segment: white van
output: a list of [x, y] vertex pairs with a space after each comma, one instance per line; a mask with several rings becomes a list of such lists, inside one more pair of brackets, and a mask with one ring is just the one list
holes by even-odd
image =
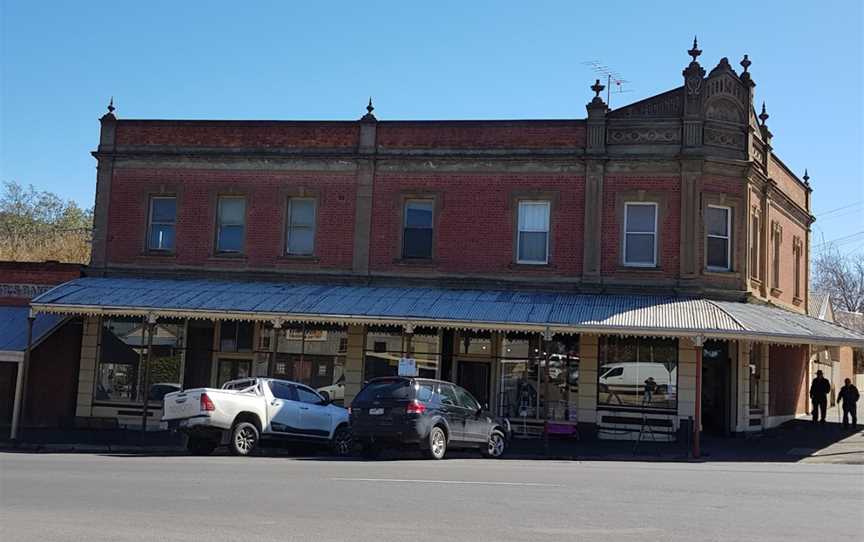
[[652, 394], [667, 396], [674, 394], [677, 382], [677, 366], [672, 367], [670, 371], [664, 363], [626, 362], [621, 362], [601, 365], [598, 380], [601, 390], [613, 393], [642, 396], [646, 390], [646, 380], [652, 378], [656, 386]]

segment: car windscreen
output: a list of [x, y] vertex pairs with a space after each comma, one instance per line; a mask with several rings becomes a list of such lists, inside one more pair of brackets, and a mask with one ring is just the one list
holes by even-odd
[[353, 402], [358, 403], [385, 400], [402, 401], [410, 400], [412, 395], [412, 389], [410, 380], [404, 379], [385, 379], [373, 381], [366, 385], [356, 397]]

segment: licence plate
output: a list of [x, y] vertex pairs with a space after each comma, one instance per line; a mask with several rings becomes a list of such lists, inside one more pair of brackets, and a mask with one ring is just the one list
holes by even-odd
[[369, 409], [369, 414], [372, 415], [383, 415], [385, 409], [381, 408], [371, 408], [373, 409]]

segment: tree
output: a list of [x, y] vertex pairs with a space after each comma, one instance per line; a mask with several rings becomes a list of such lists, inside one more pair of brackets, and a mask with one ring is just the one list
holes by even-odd
[[0, 199], [0, 260], [29, 261], [55, 260], [76, 263], [87, 263], [89, 259], [92, 224], [92, 210], [80, 208], [74, 201], [62, 199], [54, 193], [38, 191], [31, 185], [26, 188], [13, 181], [5, 181]]
[[836, 309], [854, 312], [864, 312], [864, 258], [841, 254], [835, 245], [830, 245], [817, 254], [812, 265], [812, 288], [829, 294]]

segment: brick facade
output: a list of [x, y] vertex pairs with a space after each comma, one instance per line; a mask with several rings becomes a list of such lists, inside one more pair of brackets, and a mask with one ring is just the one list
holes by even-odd
[[[251, 273], [277, 278], [292, 275], [341, 277], [345, 280], [388, 278], [522, 282], [528, 287], [563, 286], [572, 289], [666, 289], [740, 299], [750, 296], [797, 310], [805, 310], [810, 190], [772, 154], [766, 114], [756, 115], [749, 72], [736, 73], [725, 58], [707, 75], [695, 59], [685, 71], [686, 85], [610, 112], [598, 95], [588, 106], [587, 120], [439, 121], [379, 121], [371, 113], [355, 122], [117, 120], [112, 111], [103, 117], [99, 149], [94, 153], [99, 163], [92, 272]], [[657, 203], [656, 266], [635, 267], [623, 265], [624, 203]], [[548, 264], [526, 265], [516, 262], [518, 200], [539, 199], [550, 202]], [[402, 261], [403, 201], [418, 197], [434, 200], [433, 258], [420, 261]], [[304, 257], [285, 256], [288, 197], [314, 197], [317, 208], [313, 255]], [[246, 198], [245, 237], [240, 254], [216, 254], [216, 208], [219, 195], [240, 195]], [[149, 198], [159, 194], [177, 196], [176, 249], [168, 253], [147, 250]], [[705, 209], [711, 204], [731, 209], [730, 270], [707, 270]], [[784, 230], [780, 255], [780, 285], [773, 286], [772, 226]], [[802, 252], [802, 285], [795, 297], [793, 239]], [[751, 242], [760, 239], [759, 271], [752, 271]], [[751, 214], [760, 212], [759, 233], [754, 235]]]

